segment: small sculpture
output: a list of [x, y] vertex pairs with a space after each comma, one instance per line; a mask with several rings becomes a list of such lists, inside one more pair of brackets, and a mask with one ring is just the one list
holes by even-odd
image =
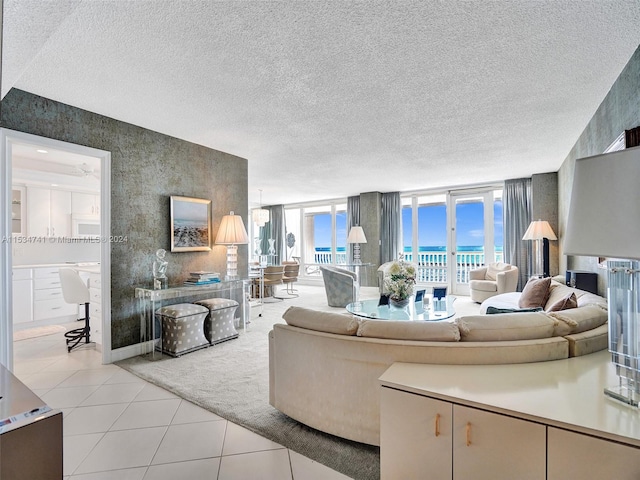
[[163, 249], [158, 249], [156, 252], [156, 259], [153, 264], [154, 289], [159, 289], [167, 287], [167, 278], [166, 274], [168, 263], [165, 259], [166, 251]]

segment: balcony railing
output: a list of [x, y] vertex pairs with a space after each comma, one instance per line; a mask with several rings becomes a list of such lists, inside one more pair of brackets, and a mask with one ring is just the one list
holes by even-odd
[[[418, 252], [417, 261], [418, 266], [417, 279], [418, 283], [448, 283], [448, 268], [447, 263], [449, 255], [445, 252]], [[456, 283], [469, 283], [469, 271], [485, 265], [485, 253], [475, 251], [471, 252], [459, 251], [456, 255]], [[305, 262], [306, 274], [312, 276], [320, 275], [319, 265], [333, 264], [333, 252], [321, 251], [314, 251], [313, 262]], [[335, 265], [345, 265], [347, 256], [345, 252], [337, 252]], [[503, 252], [496, 252], [493, 262], [503, 262]], [[413, 263], [413, 252], [405, 252], [404, 259]]]

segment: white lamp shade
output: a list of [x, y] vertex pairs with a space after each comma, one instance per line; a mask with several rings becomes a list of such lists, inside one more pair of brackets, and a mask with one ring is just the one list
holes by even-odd
[[350, 231], [347, 239], [347, 243], [367, 243], [366, 237], [363, 230], [362, 226], [353, 226]]
[[640, 205], [640, 189], [638, 183], [640, 176], [640, 146], [625, 150], [576, 160], [572, 191], [566, 232], [564, 236], [564, 254], [594, 256], [627, 259], [640, 259], [640, 215], [637, 210]]
[[252, 212], [252, 218], [253, 222], [262, 227], [270, 220], [269, 210], [260, 208], [261, 209], [254, 209]]
[[523, 240], [540, 240], [546, 238], [550, 240], [557, 240], [556, 236], [548, 221], [537, 220], [531, 222], [523, 237]]
[[230, 211], [230, 215], [225, 215], [222, 220], [221, 224], [216, 237], [215, 243], [225, 245], [244, 244], [248, 244], [249, 241], [248, 236], [241, 217]]

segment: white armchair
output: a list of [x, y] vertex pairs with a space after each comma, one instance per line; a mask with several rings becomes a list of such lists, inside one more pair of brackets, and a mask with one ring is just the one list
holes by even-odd
[[333, 307], [346, 307], [346, 305], [357, 300], [359, 287], [356, 274], [348, 270], [338, 267], [326, 265], [321, 265], [320, 269], [322, 273], [328, 304]]
[[518, 269], [516, 266], [504, 263], [492, 263], [469, 272], [470, 284], [470, 292], [471, 300], [478, 303], [482, 303], [486, 299], [499, 294], [516, 291], [518, 280]]

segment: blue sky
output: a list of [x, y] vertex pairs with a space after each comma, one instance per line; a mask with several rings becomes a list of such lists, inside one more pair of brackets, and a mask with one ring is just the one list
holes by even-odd
[[[440, 205], [427, 207], [422, 207], [418, 209], [419, 241], [419, 246], [446, 246], [446, 205]], [[483, 242], [483, 203], [457, 204], [457, 217], [458, 223], [457, 230], [458, 244], [462, 246], [481, 246]], [[320, 247], [331, 247], [331, 214], [315, 214], [315, 246]], [[502, 214], [502, 202], [494, 202], [494, 217], [496, 221], [495, 243], [498, 247], [503, 245]], [[337, 231], [337, 246], [345, 245], [347, 236], [346, 227], [346, 213], [338, 213], [336, 217]], [[411, 246], [411, 208], [403, 208], [403, 234], [405, 246]]]

